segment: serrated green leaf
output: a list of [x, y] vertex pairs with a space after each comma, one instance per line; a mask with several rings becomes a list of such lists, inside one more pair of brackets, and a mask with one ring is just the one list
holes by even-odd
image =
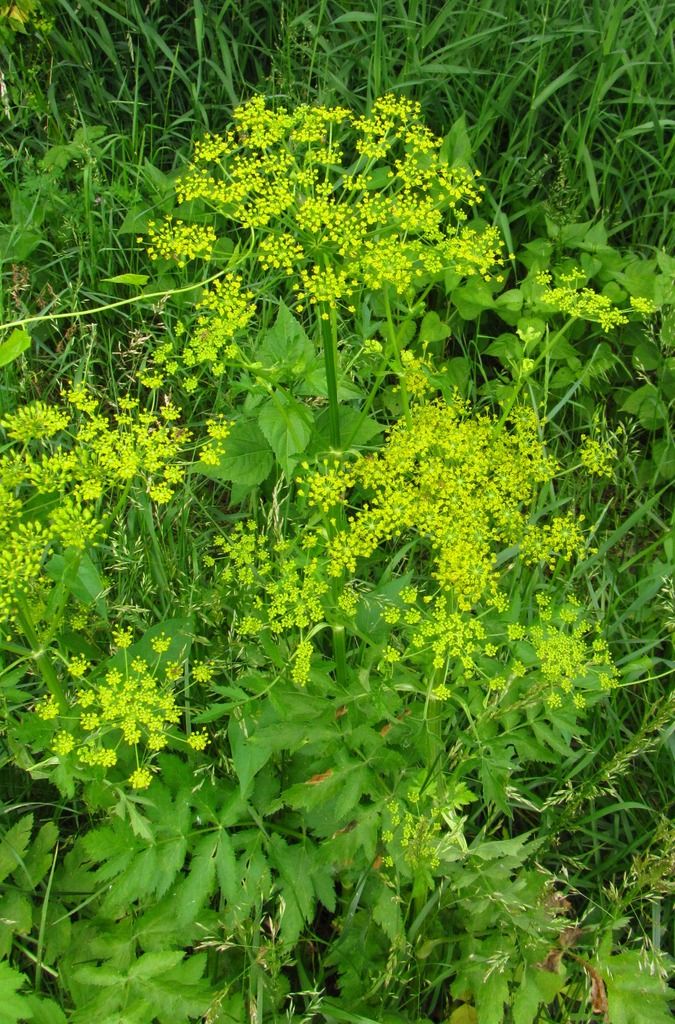
[[31, 905], [25, 895], [8, 889], [0, 898], [0, 957], [8, 956], [11, 952], [14, 934], [25, 935], [32, 929], [32, 912]]
[[640, 951], [630, 950], [603, 959], [598, 969], [606, 986], [610, 1020], [615, 1024], [672, 1024], [673, 1017], [669, 1009], [670, 994], [663, 974], [658, 965], [645, 963], [645, 957]]
[[137, 852], [123, 872], [119, 874], [101, 906], [102, 912], [108, 915], [115, 916], [122, 910], [130, 905], [135, 901], [142, 901], [153, 893], [156, 885], [158, 870], [158, 860], [157, 851], [154, 845]]
[[306, 922], [313, 916], [316, 903], [313, 884], [311, 879], [312, 869], [311, 858], [304, 843], [288, 844], [277, 834], [271, 836], [270, 851], [270, 862], [280, 875], [278, 885], [284, 904], [284, 908], [281, 918], [281, 935], [291, 946], [296, 943]]
[[218, 836], [208, 835], [203, 837], [196, 843], [190, 863], [189, 875], [177, 886], [175, 897], [175, 909], [176, 923], [179, 928], [185, 927], [194, 921], [213, 895], [216, 887], [216, 865], [215, 854], [218, 840]]
[[237, 863], [231, 839], [226, 830], [222, 829], [219, 834], [218, 845], [215, 858], [216, 864], [216, 871], [219, 887], [228, 904], [236, 902], [239, 892], [239, 879]]
[[389, 939], [393, 941], [403, 933], [403, 924], [400, 906], [400, 900], [392, 890], [382, 885], [372, 911], [373, 919], [382, 929]]
[[273, 452], [255, 420], [251, 418], [242, 418], [235, 423], [228, 438], [223, 442], [223, 453], [217, 465], [209, 466], [201, 462], [195, 464], [194, 470], [213, 479], [230, 481], [238, 485], [255, 486], [265, 480], [273, 466]]
[[283, 472], [289, 478], [298, 460], [294, 457], [304, 452], [312, 434], [313, 416], [308, 407], [278, 388], [258, 412], [258, 425], [272, 449]]
[[524, 973], [519, 987], [513, 999], [512, 1006], [513, 1024], [533, 1024], [541, 1005], [550, 1003], [565, 985], [565, 976], [564, 972], [560, 974], [528, 966]]
[[161, 952], [149, 952], [141, 955], [129, 969], [128, 976], [129, 980], [144, 981], [166, 973], [172, 969], [185, 958], [185, 950], [168, 950]]
[[475, 993], [475, 1002], [480, 1024], [503, 1024], [505, 1006], [509, 1001], [509, 975], [506, 971], [495, 968], [488, 975]]
[[271, 746], [252, 742], [250, 736], [245, 730], [243, 725], [233, 717], [230, 721], [228, 729], [228, 737], [230, 744], [235, 771], [239, 781], [241, 797], [246, 798], [250, 793], [254, 777], [268, 761], [272, 753]]
[[7, 365], [16, 359], [31, 346], [32, 341], [30, 336], [25, 330], [15, 329], [6, 340], [0, 343], [0, 367]]
[[66, 1017], [63, 1011], [52, 999], [46, 998], [42, 998], [33, 994], [26, 995], [26, 1001], [32, 1013], [32, 1019], [33, 1024], [66, 1024]]
[[277, 318], [273, 326], [264, 333], [261, 344], [256, 353], [256, 357], [269, 369], [276, 368], [285, 370], [290, 378], [302, 375], [315, 355], [315, 348], [299, 322], [284, 303], [280, 302]]
[[80, 984], [97, 988], [110, 988], [124, 985], [125, 977], [115, 969], [106, 965], [84, 964], [75, 968], [71, 973], [73, 979]]
[[26, 982], [25, 976], [12, 968], [6, 961], [0, 961], [0, 1024], [17, 1024], [17, 1022], [32, 1019], [32, 1009], [24, 996], [17, 992]]
[[33, 824], [33, 814], [28, 814], [19, 819], [2, 837], [0, 841], [0, 881], [4, 881], [7, 876], [18, 869], [24, 881], [30, 884], [30, 877], [26, 871], [24, 863], [24, 856], [29, 843]]

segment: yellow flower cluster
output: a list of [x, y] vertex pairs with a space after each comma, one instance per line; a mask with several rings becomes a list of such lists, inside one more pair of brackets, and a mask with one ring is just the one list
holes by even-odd
[[190, 225], [180, 221], [174, 221], [171, 216], [167, 216], [166, 220], [158, 226], [152, 220], [148, 226], [148, 254], [153, 261], [160, 258], [173, 260], [182, 268], [187, 262], [196, 258], [209, 259], [214, 245], [217, 239], [213, 227], [209, 225]]
[[[432, 554], [431, 573], [444, 593], [452, 595], [459, 610], [470, 610], [480, 599], [499, 608], [504, 606], [494, 562], [498, 549], [523, 544], [534, 529], [528, 525], [528, 508], [539, 484], [553, 479], [558, 465], [547, 453], [538, 436], [535, 413], [524, 408], [511, 413], [512, 430], [496, 431], [493, 417], [473, 414], [468, 406], [457, 398], [453, 405], [440, 401], [413, 409], [410, 422], [400, 421], [392, 430], [384, 447], [377, 454], [360, 457], [324, 472], [309, 474], [302, 485], [309, 502], [324, 511], [337, 503], [347, 504], [344, 492], [358, 498], [359, 506], [348, 516], [346, 526], [336, 532], [328, 543], [329, 571], [333, 576], [356, 572], [358, 560], [370, 558], [379, 546], [411, 535], [427, 541]], [[538, 528], [536, 554], [541, 557], [569, 556], [580, 547], [581, 535], [572, 518]], [[527, 554], [534, 554], [532, 539]], [[438, 627], [441, 634], [447, 630], [444, 624]]]
[[605, 641], [597, 635], [589, 641], [590, 626], [577, 602], [571, 601], [561, 609], [553, 609], [549, 596], [539, 594], [540, 622], [525, 631], [525, 636], [532, 646], [538, 660], [538, 672], [549, 688], [547, 703], [553, 709], [561, 706], [565, 695], [573, 693], [573, 703], [577, 709], [582, 709], [586, 703], [582, 687], [598, 683], [601, 690], [611, 690], [617, 686], [618, 671]]
[[564, 287], [559, 287], [547, 290], [543, 298], [547, 305], [572, 317], [598, 322], [604, 330], [609, 330], [615, 327], [628, 323], [628, 317], [613, 305], [610, 299], [606, 296], [587, 288], [577, 290], [572, 288]]
[[475, 667], [475, 657], [485, 646], [483, 642], [486, 637], [485, 629], [479, 619], [467, 616], [449, 609], [444, 595], [434, 601], [431, 612], [414, 631], [411, 642], [413, 649], [423, 650], [430, 648], [433, 654], [432, 667], [440, 669], [445, 665], [448, 658], [458, 659], [467, 673], [471, 674]]
[[246, 607], [251, 607], [256, 611], [244, 624], [246, 633], [258, 633], [267, 627], [275, 637], [292, 628], [304, 629], [320, 621], [323, 617], [322, 599], [328, 588], [328, 583], [322, 577], [317, 559], [311, 558], [302, 566], [296, 558], [287, 557], [287, 543], [282, 540], [272, 541], [266, 533], [258, 531], [253, 523], [237, 523], [229, 537], [218, 537], [215, 542], [224, 557], [218, 573], [219, 582], [233, 592], [247, 591]]
[[68, 413], [40, 401], [36, 401], [23, 406], [14, 413], [0, 419], [0, 425], [6, 432], [9, 438], [25, 443], [35, 440], [45, 440], [50, 438], [67, 427], [70, 419]]
[[[51, 744], [52, 753], [63, 760], [72, 756], [73, 762], [82, 767], [99, 767], [107, 769], [135, 762], [136, 767], [126, 781], [134, 789], [146, 788], [151, 782], [153, 756], [167, 746], [173, 727], [180, 721], [182, 712], [176, 701], [175, 686], [184, 672], [181, 662], [163, 660], [172, 645], [171, 636], [162, 632], [154, 636], [150, 645], [157, 659], [153, 664], [141, 656], [132, 657], [126, 653], [134, 636], [129, 628], [113, 628], [113, 645], [124, 653], [122, 662], [119, 653], [106, 670], [97, 671], [83, 656], [74, 656], [68, 664], [68, 673], [77, 684], [66, 692], [67, 708], [59, 707], [53, 695], [39, 699], [34, 708], [36, 715], [44, 721], [58, 720], [63, 726], [54, 734]], [[202, 729], [183, 736], [173, 732], [173, 741], [180, 740], [193, 751], [204, 751], [208, 742], [208, 733]], [[194, 666], [194, 679], [210, 680], [213, 673], [211, 666], [198, 664]]]
[[[299, 311], [308, 306], [341, 307], [353, 312], [352, 299], [357, 288], [393, 289], [401, 296], [425, 278], [451, 268], [462, 276], [479, 274], [487, 279], [503, 265], [503, 248], [496, 228], [479, 231], [461, 224], [467, 219], [466, 209], [478, 203], [484, 190], [473, 170], [449, 165], [440, 155], [441, 141], [422, 122], [420, 105], [400, 96], [388, 95], [376, 100], [368, 116], [355, 116], [343, 107], [301, 106], [291, 113], [284, 107], [269, 109], [259, 95], [233, 111], [233, 127], [223, 135], [207, 135], [195, 148], [191, 164], [176, 185], [179, 203], [200, 200], [237, 230], [253, 233], [255, 254], [262, 269], [291, 277]], [[182, 262], [198, 254], [210, 255], [215, 236], [199, 225], [192, 236], [184, 223], [167, 220], [165, 228], [151, 227], [150, 254], [172, 256]], [[194, 360], [219, 362], [209, 347], [194, 345]], [[344, 153], [350, 153], [349, 167], [342, 164]], [[350, 156], [359, 154], [355, 166]]]
[[304, 477], [298, 476], [295, 481], [300, 485], [297, 492], [299, 496], [308, 498], [310, 506], [317, 507], [327, 514], [335, 505], [345, 504], [348, 490], [356, 484], [356, 478], [350, 471], [350, 463], [341, 464], [338, 460], [330, 460], [324, 459], [319, 469], [309, 475], [309, 462], [303, 461], [302, 468], [308, 475]]
[[[214, 542], [221, 556], [209, 560], [215, 567], [216, 585], [227, 597], [228, 603], [246, 608], [248, 613], [235, 619], [232, 630], [241, 638], [254, 637], [266, 632], [276, 639], [298, 630], [305, 631], [324, 619], [323, 599], [330, 588], [317, 559], [290, 552], [288, 542], [279, 539], [274, 540], [265, 532], [257, 529], [253, 522], [235, 524], [228, 537], [218, 536]], [[304, 685], [308, 678], [313, 647], [309, 639], [302, 639], [296, 645], [291, 676], [298, 685]]]
[[223, 416], [216, 418], [212, 418], [207, 421], [207, 433], [210, 439], [209, 443], [202, 447], [199, 457], [204, 464], [210, 466], [215, 466], [219, 464], [224, 452], [224, 442], [229, 435], [233, 422], [225, 420]]
[[184, 348], [183, 359], [186, 366], [191, 367], [204, 362], [211, 363], [215, 374], [222, 373], [224, 368], [223, 360], [234, 357], [239, 350], [233, 340], [238, 332], [244, 329], [255, 314], [252, 291], [246, 289], [240, 276], [228, 274], [206, 290], [197, 304], [197, 308], [200, 312], [194, 333]]
[[[81, 551], [100, 540], [102, 532], [100, 501], [111, 498], [134, 479], [144, 480], [149, 496], [158, 503], [169, 501], [184, 472], [178, 462], [187, 433], [171, 425], [179, 412], [169, 404], [156, 414], [140, 410], [136, 399], [120, 399], [120, 411], [110, 420], [100, 410], [98, 400], [80, 386], [66, 396], [72, 410], [33, 403], [3, 417], [0, 425], [12, 443], [0, 458], [0, 622], [14, 617], [17, 599], [35, 592], [46, 582], [39, 576], [44, 559], [52, 544]], [[61, 432], [64, 436], [57, 442], [53, 437]], [[75, 417], [80, 419], [77, 426], [70, 426]], [[45, 497], [36, 503], [36, 495]]]
[[601, 477], [611, 477], [613, 473], [613, 467], [616, 457], [615, 449], [608, 443], [600, 441], [582, 434], [581, 439], [582, 443], [579, 449], [581, 463], [588, 472]]
[[[80, 682], [78, 688], [68, 695], [68, 710], [60, 713], [53, 697], [43, 698], [35, 705], [35, 713], [46, 722], [59, 717], [67, 727], [59, 730], [55, 735], [51, 745], [52, 752], [60, 759], [74, 754], [80, 766], [111, 768], [118, 764], [125, 749], [132, 748], [137, 767], [127, 780], [132, 787], [138, 789], [147, 787], [151, 780], [150, 766], [141, 762], [167, 746], [168, 730], [180, 720], [181, 714], [172, 688], [183, 671], [179, 663], [167, 663], [162, 670], [152, 667], [142, 658], [136, 657], [129, 663], [125, 657], [124, 667], [109, 668], [102, 677], [92, 678], [90, 667], [84, 659], [75, 658], [69, 667], [70, 674]], [[203, 730], [187, 736], [186, 742], [193, 750], [204, 750], [208, 737]], [[153, 650], [161, 656], [170, 646], [170, 638], [160, 634], [152, 643]], [[120, 647], [125, 650], [132, 637], [127, 630], [116, 631]]]
[[520, 543], [520, 554], [528, 565], [539, 561], [546, 562], [551, 570], [555, 569], [556, 559], [561, 558], [567, 562], [576, 555], [581, 555], [587, 550], [582, 527], [584, 516], [568, 513], [567, 515], [554, 517], [551, 522], [541, 525], [529, 525]]
[[[441, 834], [441, 815], [438, 808], [432, 808], [429, 813], [412, 813], [395, 801], [390, 801], [387, 806], [390, 827], [383, 830], [382, 840], [390, 846], [397, 840], [401, 847], [403, 858], [412, 869], [426, 868], [432, 870], [440, 866], [439, 850]], [[384, 859], [388, 866], [393, 866], [393, 858], [389, 856]]]
[[295, 651], [291, 676], [293, 681], [298, 685], [305, 686], [309, 678], [313, 647], [309, 640], [305, 639], [300, 641]]

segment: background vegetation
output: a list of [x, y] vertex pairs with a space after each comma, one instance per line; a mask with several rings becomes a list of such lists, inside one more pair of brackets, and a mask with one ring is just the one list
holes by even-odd
[[[0, 164], [1, 321], [30, 331], [30, 349], [0, 353], [0, 417], [36, 400], [58, 404], [63, 389], [84, 381], [110, 411], [130, 392], [157, 413], [164, 392], [142, 386], [159, 346], [194, 318], [195, 285], [227, 262], [221, 249], [204, 272], [149, 258], [143, 241], [150, 221], [178, 211], [174, 186], [203, 134], [227, 130], [236, 106], [260, 92], [274, 107], [325, 104], [364, 114], [387, 92], [419, 101], [425, 123], [444, 140], [449, 163], [480, 169], [486, 189], [474, 223], [498, 228], [512, 257], [501, 292], [447, 285], [430, 293], [425, 350], [471, 403], [496, 409], [519, 380], [529, 405], [545, 413], [548, 450], [571, 471], [546, 489], [540, 507], [550, 514], [575, 508], [593, 528], [593, 550], [554, 577], [600, 619], [620, 681], [608, 700], [592, 702], [582, 723], [537, 735], [527, 749], [479, 732], [473, 748], [461, 713], [437, 740], [445, 751], [464, 741], [472, 756], [463, 774], [442, 773], [426, 731], [394, 742], [396, 756], [372, 769], [420, 787], [419, 818], [433, 812], [421, 799], [452, 801], [473, 858], [413, 872], [402, 854], [384, 901], [372, 888], [372, 862], [390, 854], [367, 814], [378, 802], [370, 776], [351, 787], [342, 776], [380, 732], [403, 718], [407, 705], [374, 698], [348, 740], [334, 733], [333, 649], [327, 640], [312, 692], [292, 686], [289, 661], [232, 632], [237, 596], [217, 589], [204, 560], [244, 516], [300, 542], [308, 515], [292, 492], [301, 457], [318, 458], [331, 444], [320, 394], [275, 362], [274, 388], [316, 415], [304, 447], [283, 454], [267, 434], [268, 471], [211, 478], [189, 470], [176, 500], [158, 513], [141, 485], [121, 512], [111, 489], [106, 553], [78, 589], [62, 564], [50, 576], [73, 606], [134, 629], [147, 650], [158, 632], [189, 633], [200, 660], [220, 666], [213, 688], [188, 693], [187, 727], [210, 734], [206, 754], [174, 741], [148, 794], [80, 775], [58, 776], [34, 720], [40, 648], [51, 645], [58, 666], [79, 654], [70, 619], [49, 633], [61, 597], [51, 597], [28, 656], [5, 629], [0, 683], [5, 723], [1, 778], [0, 1020], [73, 1021], [445, 1021], [457, 1024], [605, 1019], [614, 1024], [652, 1024], [670, 1019], [663, 980], [673, 948], [673, 628], [675, 624], [672, 407], [675, 398], [673, 53], [672, 4], [660, 3], [475, 2], [233, 3], [93, 2], [23, 2], [0, 9], [2, 132]], [[499, 299], [538, 272], [559, 273], [580, 262], [588, 285], [624, 308], [631, 298], [650, 302], [654, 311], [607, 332], [593, 319], [577, 324], [523, 384], [523, 360], [539, 356], [520, 335], [518, 299]], [[202, 376], [194, 399], [177, 382], [172, 391], [198, 444], [211, 417], [261, 416], [249, 370], [231, 387]], [[390, 371], [370, 408], [373, 433], [357, 437], [361, 451], [375, 451], [403, 409]], [[614, 452], [609, 475], [577, 471], [585, 435]], [[287, 675], [275, 716], [256, 718], [261, 688], [272, 671]], [[273, 304], [245, 354], [249, 365], [275, 349]], [[349, 339], [376, 337], [386, 311], [373, 299], [368, 323], [361, 308]], [[362, 606], [357, 627], [380, 658], [387, 645]], [[355, 423], [365, 400], [342, 390], [342, 422]], [[526, 607], [546, 574], [519, 577]], [[352, 635], [351, 687], [366, 667]], [[411, 352], [422, 337], [422, 314], [409, 314]], [[268, 757], [241, 741], [258, 729]], [[288, 320], [276, 338], [293, 335], [302, 352], [302, 334]], [[373, 369], [349, 379], [363, 387], [379, 380]], [[552, 311], [539, 315], [547, 332], [561, 327]], [[336, 770], [335, 789], [320, 791], [323, 774]], [[149, 299], [118, 304], [142, 289]], [[200, 628], [180, 626], [189, 612]]]

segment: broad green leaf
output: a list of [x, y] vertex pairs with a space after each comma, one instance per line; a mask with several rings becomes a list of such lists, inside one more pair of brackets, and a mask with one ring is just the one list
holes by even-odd
[[518, 320], [516, 325], [518, 337], [524, 342], [526, 349], [530, 349], [539, 343], [543, 337], [546, 329], [546, 324], [544, 320], [538, 317], [523, 317]]
[[504, 1020], [504, 1007], [509, 1001], [509, 973], [495, 966], [488, 975], [475, 993], [476, 1007], [480, 1024], [501, 1024]]
[[268, 476], [273, 464], [273, 454], [265, 437], [254, 419], [242, 418], [236, 422], [230, 434], [223, 444], [223, 453], [217, 466], [208, 466], [200, 462], [195, 465], [194, 470], [214, 479], [231, 481], [236, 484], [252, 486], [259, 484]]
[[438, 314], [434, 311], [430, 311], [425, 314], [419, 329], [419, 342], [423, 345], [443, 340], [450, 336], [451, 331], [448, 325], [442, 322]]
[[598, 970], [606, 985], [609, 1016], [612, 1024], [672, 1024], [673, 1018], [669, 1008], [669, 1003], [672, 997], [665, 980], [665, 964], [660, 970], [658, 964], [648, 965], [643, 954], [638, 951], [627, 951], [603, 959]]
[[72, 972], [72, 978], [80, 984], [97, 988], [104, 988], [123, 987], [125, 979], [124, 975], [120, 973], [115, 969], [106, 965], [84, 964], [75, 968]]
[[[25, 868], [30, 880], [30, 886], [34, 889], [45, 876], [53, 863], [53, 849], [59, 835], [58, 829], [54, 822], [49, 821], [44, 823], [30, 845], [24, 859]], [[17, 884], [23, 884], [23, 878], [14, 873]]]
[[488, 347], [485, 351], [486, 355], [494, 357], [500, 360], [503, 365], [508, 365], [521, 362], [523, 355], [523, 346], [515, 335], [510, 333], [505, 333], [498, 336]]
[[43, 240], [42, 234], [36, 230], [0, 225], [0, 260], [16, 262], [22, 262], [32, 253]]
[[116, 916], [135, 901], [147, 899], [153, 892], [156, 885], [158, 873], [158, 857], [155, 845], [139, 850], [124, 871], [118, 876], [102, 904], [101, 908], [104, 913], [110, 916]]
[[494, 302], [491, 290], [487, 283], [479, 278], [472, 278], [465, 284], [453, 290], [451, 294], [451, 298], [461, 317], [466, 320], [476, 319], [483, 311], [494, 308]]
[[517, 314], [522, 309], [524, 298], [522, 292], [518, 289], [510, 289], [498, 295], [494, 301], [494, 306], [498, 311], [510, 314]]
[[514, 997], [512, 1005], [513, 1024], [532, 1024], [536, 1017], [540, 1006], [552, 1002], [555, 997], [562, 989], [565, 983], [565, 974], [563, 969], [560, 974], [528, 966], [524, 973], [519, 987]]
[[32, 927], [32, 910], [31, 905], [26, 896], [18, 892], [8, 889], [0, 897], [0, 958], [10, 954], [14, 935], [27, 935]]
[[312, 434], [313, 417], [309, 408], [278, 388], [262, 407], [258, 415], [258, 425], [274, 452], [278, 462], [286, 476], [290, 476], [298, 460], [294, 457], [304, 452]]
[[655, 429], [664, 425], [668, 419], [668, 411], [656, 387], [649, 382], [631, 393], [621, 406], [621, 410], [637, 415], [640, 422], [646, 429]]
[[470, 166], [472, 159], [472, 145], [469, 137], [465, 115], [463, 113], [453, 124], [443, 140], [439, 153], [439, 158], [452, 166]]
[[382, 885], [376, 901], [372, 910], [373, 919], [382, 929], [389, 939], [393, 941], [403, 933], [403, 924], [399, 898], [389, 887]]
[[448, 1024], [479, 1024], [477, 1013], [475, 1007], [467, 1003], [464, 1003], [452, 1012], [448, 1020]]
[[232, 717], [229, 724], [228, 733], [234, 767], [239, 781], [241, 796], [245, 799], [250, 793], [254, 777], [261, 769], [269, 759], [272, 753], [272, 747], [264, 744], [257, 744], [244, 728], [243, 724]]
[[240, 887], [237, 863], [229, 833], [224, 829], [220, 830], [215, 858], [216, 864], [216, 872], [219, 886], [222, 893], [228, 903], [235, 903], [239, 894]]
[[262, 341], [256, 353], [256, 358], [262, 362], [266, 368], [279, 368], [287, 371], [290, 377], [301, 376], [315, 355], [314, 345], [307, 336], [302, 326], [284, 303], [280, 302], [278, 313], [275, 323], [263, 336]]
[[0, 366], [4, 366], [9, 364], [31, 346], [31, 338], [27, 332], [16, 328], [5, 341], [0, 344]]
[[[317, 360], [311, 364], [303, 375], [302, 379], [296, 387], [296, 393], [304, 396], [321, 397], [328, 398], [328, 390], [323, 361]], [[363, 391], [358, 387], [343, 373], [338, 373], [337, 392], [339, 401], [347, 401], [363, 398]]]
[[71, 593], [87, 607], [95, 607], [97, 612], [103, 619], [107, 620], [107, 612], [106, 603], [103, 595], [105, 588], [103, 582], [95, 565], [87, 554], [76, 553], [76, 570], [74, 577], [70, 569], [68, 556], [58, 554], [53, 556], [46, 565], [44, 570], [51, 579], [57, 582], [63, 582]]
[[[343, 449], [364, 447], [383, 433], [384, 427], [374, 419], [350, 405], [344, 405], [340, 410], [340, 430]], [[323, 409], [317, 416], [313, 432], [313, 436], [307, 448], [307, 455], [326, 454], [331, 448], [328, 409]]]
[[118, 229], [118, 235], [128, 234], [141, 235], [147, 231], [148, 223], [152, 216], [151, 212], [146, 204], [139, 206], [132, 206], [127, 212], [122, 223]]

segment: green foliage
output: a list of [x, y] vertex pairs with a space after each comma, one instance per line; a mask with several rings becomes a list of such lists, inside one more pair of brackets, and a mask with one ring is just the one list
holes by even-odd
[[669, 1020], [667, 943], [673, 932], [670, 799], [673, 647], [673, 264], [668, 171], [664, 7], [460, 4], [247, 4], [151, 4], [50, 0], [52, 23], [36, 21], [37, 4], [12, 5], [19, 23], [3, 35], [0, 96], [7, 123], [0, 163], [0, 252], [6, 332], [0, 339], [0, 801], [0, 1021], [44, 1024], [317, 1021], [373, 1024], [556, 1024], [596, 1016], [620, 1024]]

